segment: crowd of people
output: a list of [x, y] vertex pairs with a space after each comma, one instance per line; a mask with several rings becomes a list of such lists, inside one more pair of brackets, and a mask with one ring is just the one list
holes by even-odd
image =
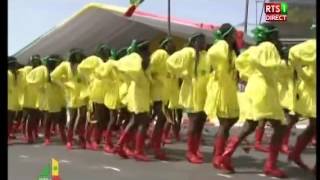
[[[186, 158], [190, 163], [199, 164], [204, 162], [200, 148], [203, 128], [207, 119], [215, 118], [219, 119], [219, 127], [214, 139], [212, 161], [213, 167], [227, 173], [236, 173], [232, 163], [232, 155], [240, 144], [249, 135], [255, 132], [256, 136], [254, 145], [255, 149], [268, 154], [263, 170], [266, 175], [282, 178], [287, 177], [286, 173], [277, 167], [278, 152], [287, 154], [289, 160], [306, 170], [315, 173], [316, 169], [307, 166], [301, 159], [301, 153], [312, 140], [315, 134], [316, 127], [316, 39], [311, 39], [293, 46], [286, 53], [279, 39], [279, 30], [273, 25], [266, 23], [260, 25], [253, 31], [256, 44], [240, 50], [236, 42], [236, 29], [226, 22], [214, 34], [214, 42], [208, 49], [205, 34], [197, 33], [190, 37], [186, 46], [178, 50], [173, 39], [169, 37], [164, 38], [155, 52], [150, 52], [150, 42], [145, 40], [141, 41], [133, 40], [129, 47], [117, 51], [104, 44], [98, 46], [94, 55], [87, 56], [81, 49], [71, 49], [66, 60], [56, 53], [42, 59], [39, 55], [33, 55], [27, 65], [21, 65], [15, 57], [8, 57], [8, 142], [13, 140], [17, 131], [21, 131], [26, 143], [34, 144], [42, 127], [44, 134], [44, 145], [51, 145], [52, 132], [59, 131], [62, 141], [70, 151], [75, 147], [74, 135], [78, 136], [77, 144], [81, 149], [98, 150], [103, 146], [104, 152], [116, 154], [123, 158], [134, 158], [140, 161], [149, 161], [145, 153], [146, 148], [151, 148], [156, 159], [163, 160], [168, 159], [162, 145], [168, 142], [168, 134], [172, 131], [175, 138], [180, 141], [181, 120], [183, 111], [187, 113], [188, 120], [187, 147]], [[295, 145], [291, 149], [288, 145], [291, 130], [301, 117], [309, 119], [309, 124], [297, 138]], [[239, 119], [240, 111], [245, 121], [240, 133], [234, 136], [229, 136], [230, 130]], [[266, 148], [261, 143], [267, 122], [273, 128], [270, 143]], [[152, 123], [152, 132], [147, 131]], [[245, 151], [250, 152], [246, 146]]]

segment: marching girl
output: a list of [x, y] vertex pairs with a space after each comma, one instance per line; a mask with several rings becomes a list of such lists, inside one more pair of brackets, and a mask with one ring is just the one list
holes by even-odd
[[112, 132], [117, 129], [115, 129], [117, 125], [118, 114], [118, 110], [120, 106], [119, 88], [120, 88], [121, 83], [116, 69], [115, 68], [116, 61], [120, 58], [122, 58], [126, 53], [126, 49], [121, 49], [117, 52], [116, 50], [112, 49], [111, 52], [111, 56], [109, 60], [97, 68], [94, 73], [95, 77], [108, 87], [105, 91], [104, 96], [104, 105], [108, 108], [109, 112], [109, 122], [106, 129], [104, 133], [104, 137], [105, 141], [104, 150], [107, 153], [112, 153], [113, 151]]
[[65, 122], [61, 121], [61, 111], [65, 101], [62, 91], [63, 91], [61, 87], [51, 81], [50, 76], [50, 72], [52, 72], [56, 66], [58, 59], [62, 59], [57, 55], [52, 55], [44, 60], [44, 65], [39, 66], [31, 71], [28, 75], [27, 80], [28, 78], [28, 83], [39, 87], [40, 91], [41, 99], [40, 103], [39, 108], [45, 112], [44, 118], [45, 116], [44, 134], [45, 140], [44, 144], [47, 145], [51, 144], [51, 129], [52, 125], [58, 124], [60, 132], [61, 138], [64, 144], [66, 143]]
[[87, 99], [86, 101], [87, 94], [85, 93], [86, 87], [85, 78], [78, 72], [77, 67], [85, 57], [81, 50], [77, 49], [72, 49], [69, 54], [69, 61], [65, 61], [60, 64], [50, 73], [51, 79], [53, 82], [58, 84], [64, 89], [67, 100], [67, 106], [70, 116], [70, 120], [68, 129], [67, 134], [67, 149], [71, 150], [73, 147], [73, 140], [74, 128], [78, 114], [79, 114], [78, 122], [77, 124], [76, 131], [79, 136], [80, 144], [81, 148], [85, 148], [85, 133], [86, 113]]
[[[28, 81], [28, 77], [29, 73], [26, 75], [25, 84], [25, 92], [24, 96], [23, 107], [25, 111], [27, 114], [26, 124], [27, 134], [27, 142], [31, 144], [34, 143], [35, 140], [38, 136], [38, 124], [41, 117], [41, 112], [39, 109], [40, 94], [42, 94], [38, 92], [40, 91], [39, 86], [30, 84]], [[39, 55], [33, 55], [31, 58], [31, 63], [32, 69], [33, 69], [41, 65], [41, 60]]]
[[161, 41], [160, 45], [160, 49], [156, 50], [150, 57], [150, 64], [147, 71], [150, 75], [151, 79], [151, 87], [150, 91], [153, 104], [153, 115], [156, 119], [156, 123], [152, 133], [151, 141], [152, 147], [154, 151], [156, 160], [157, 159], [163, 160], [167, 158], [166, 157], [165, 152], [161, 150], [161, 146], [164, 127], [166, 122], [166, 118], [164, 112], [164, 107], [168, 100], [168, 91], [167, 93], [168, 84], [166, 63], [168, 56], [175, 51], [175, 47], [170, 37], [168, 37]]
[[[86, 81], [90, 102], [93, 106], [94, 120], [96, 120], [94, 131], [94, 140], [91, 144], [89, 139], [87, 142], [88, 148], [94, 150], [98, 150], [101, 140], [103, 132], [106, 128], [108, 124], [109, 120], [109, 111], [104, 104], [104, 98], [105, 92], [108, 87], [108, 85], [99, 80], [95, 78], [94, 73], [95, 69], [102, 65], [106, 61], [109, 59], [110, 53], [110, 49], [106, 44], [102, 44], [97, 47], [96, 54], [88, 57], [81, 62], [78, 67], [79, 74], [84, 74]], [[89, 125], [87, 130], [92, 131], [91, 127]]]
[[9, 135], [12, 131], [13, 126], [13, 122], [15, 118], [17, 110], [19, 109], [19, 101], [18, 96], [19, 98], [18, 92], [19, 92], [18, 88], [17, 73], [18, 63], [16, 58], [14, 57], [9, 57], [8, 60], [8, 143], [9, 141]]
[[25, 140], [27, 140], [27, 135], [26, 131], [27, 119], [28, 115], [25, 109], [24, 105], [25, 97], [27, 94], [25, 89], [27, 84], [26, 79], [27, 74], [32, 70], [31, 61], [32, 60], [30, 60], [27, 65], [19, 69], [18, 70], [18, 83], [20, 87], [23, 91], [20, 92], [20, 99], [19, 101], [21, 106], [23, 110], [22, 110], [23, 112], [21, 120], [21, 127], [24, 141]]
[[236, 31], [234, 27], [227, 23], [223, 24], [215, 34], [215, 37], [217, 41], [208, 51], [207, 58], [213, 70], [213, 74], [210, 78], [207, 89], [207, 96], [206, 103], [204, 109], [208, 117], [212, 118], [217, 117], [219, 120], [220, 126], [217, 133], [217, 136], [215, 137], [213, 158], [212, 163], [215, 168], [219, 168], [218, 160], [224, 151], [226, 142], [229, 136], [229, 132], [231, 128], [237, 121], [239, 117], [239, 108], [237, 96], [237, 85], [238, 81], [237, 76], [237, 72], [235, 68], [235, 62], [236, 56], [240, 53], [236, 45]]
[[278, 37], [278, 32], [277, 28], [270, 24], [261, 24], [254, 31], [256, 40], [258, 44], [257, 46], [252, 46], [241, 54], [236, 60], [236, 67], [239, 72], [248, 79], [245, 91], [245, 95], [248, 101], [248, 108], [246, 116], [246, 121], [240, 134], [231, 138], [230, 139], [218, 163], [219, 168], [230, 173], [234, 172], [234, 169], [231, 163], [231, 157], [234, 151], [245, 138], [255, 130], [259, 121], [264, 120], [268, 120], [271, 124], [274, 130], [271, 139], [269, 150], [269, 155], [264, 166], [264, 173], [269, 176], [273, 176], [283, 178], [287, 176], [284, 172], [277, 167], [277, 160], [281, 145], [284, 128], [284, 114], [280, 104], [276, 78], [277, 76], [277, 70], [281, 63], [281, 58], [279, 54], [280, 49], [277, 45], [279, 40]]
[[300, 116], [305, 117], [309, 119], [309, 124], [305, 130], [297, 137], [296, 143], [292, 151], [288, 154], [288, 159], [296, 164], [300, 167], [304, 169], [310, 169], [301, 159], [301, 154], [311, 140], [313, 136], [316, 131], [316, 39], [311, 39], [297, 45], [293, 46], [290, 50], [289, 55], [289, 59], [292, 63], [297, 73], [298, 79], [297, 88], [296, 103], [294, 108], [296, 113]]
[[120, 59], [116, 64], [116, 69], [130, 80], [130, 84], [128, 88], [128, 92], [126, 96], [126, 100], [128, 109], [132, 114], [130, 122], [122, 133], [115, 147], [114, 151], [122, 157], [127, 159], [128, 157], [123, 148], [124, 144], [128, 143], [129, 136], [136, 130], [135, 148], [134, 157], [136, 160], [143, 161], [148, 161], [149, 159], [144, 152], [145, 139], [146, 133], [150, 119], [150, 107], [151, 103], [150, 86], [150, 81], [146, 73], [146, 69], [148, 68], [150, 59], [149, 45], [149, 41], [144, 41], [137, 43], [134, 41], [129, 49], [130, 54]]
[[179, 96], [179, 103], [187, 110], [190, 123], [188, 133], [188, 148], [186, 156], [189, 162], [198, 164], [203, 162], [203, 157], [199, 150], [200, 143], [202, 132], [203, 127], [207, 117], [204, 111], [204, 106], [207, 94], [206, 90], [207, 82], [209, 77], [210, 69], [209, 62], [208, 64], [205, 48], [206, 50], [206, 43], [205, 36], [199, 33], [189, 38], [189, 47], [186, 47], [174, 53], [168, 58], [167, 63], [167, 68], [169, 72], [176, 77], [183, 78], [183, 80]]

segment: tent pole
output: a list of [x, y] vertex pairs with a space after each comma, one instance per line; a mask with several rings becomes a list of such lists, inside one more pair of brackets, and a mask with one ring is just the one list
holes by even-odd
[[168, 0], [168, 36], [171, 36], [171, 0]]
[[249, 0], [246, 0], [246, 5], [245, 14], [244, 29], [244, 33], [247, 34], [247, 30], [248, 20], [248, 12], [249, 4]]

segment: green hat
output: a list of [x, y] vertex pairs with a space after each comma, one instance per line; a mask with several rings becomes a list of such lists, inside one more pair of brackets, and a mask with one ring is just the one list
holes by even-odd
[[231, 27], [229, 28], [223, 32], [222, 30], [218, 29], [217, 31], [213, 32], [213, 35], [214, 41], [222, 40], [231, 32], [235, 29], [233, 26], [229, 26]]
[[130, 45], [127, 49], [127, 54], [130, 54], [137, 51], [138, 49], [138, 45], [137, 40], [134, 39], [134, 41], [133, 39]]
[[196, 33], [194, 34], [188, 38], [188, 46], [189, 46], [193, 43], [194, 43], [195, 40], [202, 37], [205, 38], [205, 35], [202, 33]]
[[161, 41], [160, 42], [160, 48], [164, 48], [165, 44], [166, 46], [168, 42], [172, 41], [172, 38], [171, 37], [167, 37], [165, 38]]
[[127, 54], [127, 48], [121, 48], [121, 49], [117, 51], [118, 59], [119, 59], [123, 57]]
[[254, 29], [252, 31], [253, 35], [254, 33], [254, 38], [256, 42], [261, 42], [267, 39], [267, 38], [272, 32], [276, 32], [279, 31], [278, 28], [274, 27], [269, 27], [265, 24], [261, 24], [263, 25], [259, 25]]
[[118, 54], [116, 49], [111, 49], [110, 51], [111, 57], [113, 60], [117, 60], [118, 58]]

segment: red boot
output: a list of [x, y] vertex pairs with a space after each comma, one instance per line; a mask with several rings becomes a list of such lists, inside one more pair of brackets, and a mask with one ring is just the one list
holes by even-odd
[[138, 132], [136, 136], [135, 153], [135, 155], [134, 156], [137, 161], [149, 161], [150, 159], [145, 155], [144, 151], [145, 139], [145, 135], [141, 134], [143, 133]]
[[286, 130], [285, 134], [284, 134], [282, 143], [281, 147], [280, 152], [285, 154], [289, 154], [290, 150], [289, 146], [288, 143], [289, 145], [289, 140], [291, 132], [291, 128], [293, 127], [288, 127]]
[[280, 149], [281, 144], [278, 145], [276, 144], [271, 143], [270, 145], [269, 156], [265, 163], [264, 167], [264, 171], [265, 175], [270, 176], [276, 177], [279, 178], [287, 178], [287, 177], [286, 173], [281, 170], [277, 167], [277, 162], [278, 156]]
[[264, 129], [265, 131], [264, 127], [262, 128], [257, 128], [255, 132], [255, 144], [254, 146], [257, 151], [264, 152], [269, 152], [268, 148], [267, 148], [263, 146], [262, 145], [262, 140], [264, 133]]
[[113, 150], [113, 152], [117, 154], [121, 157], [125, 159], [129, 158], [128, 157], [128, 156], [124, 150], [124, 145], [128, 143], [130, 135], [130, 132], [124, 131], [121, 135], [116, 145]]
[[213, 154], [212, 163], [213, 167], [217, 169], [220, 169], [220, 163], [221, 155], [223, 154], [225, 147], [226, 141], [225, 137], [221, 136], [217, 136], [214, 141], [214, 150]]
[[228, 173], [234, 173], [235, 171], [233, 166], [231, 162], [231, 158], [237, 147], [239, 146], [240, 142], [239, 137], [234, 137], [230, 138], [228, 143], [223, 153], [219, 162], [220, 166], [219, 166], [220, 168]]
[[201, 134], [198, 134], [194, 137], [196, 137], [195, 144], [196, 155], [202, 162], [203, 160], [203, 155], [201, 151], [200, 150], [200, 145], [201, 145], [203, 140], [202, 139]]
[[67, 140], [65, 125], [63, 122], [59, 122], [59, 124], [58, 124], [60, 136], [63, 143], [64, 144], [68, 143], [67, 142]]
[[73, 129], [71, 128], [69, 128], [67, 134], [67, 142], [66, 146], [68, 150], [72, 150], [73, 148]]
[[[161, 160], [165, 160], [167, 159], [166, 156], [165, 152], [161, 149], [162, 134], [164, 134], [162, 130], [159, 131], [161, 132], [158, 132], [154, 131], [152, 135], [151, 142], [153, 150], [154, 150], [155, 158]], [[138, 142], [137, 140], [136, 143]]]
[[315, 134], [312, 139], [311, 144], [314, 146], [316, 146], [316, 134]]
[[194, 135], [192, 135], [190, 134], [187, 141], [188, 148], [187, 150], [186, 157], [189, 162], [195, 164], [199, 164], [203, 163], [203, 160], [202, 160], [198, 157], [196, 153], [197, 153], [196, 145], [197, 137]]
[[105, 139], [104, 152], [108, 153], [112, 153], [113, 146], [112, 139], [112, 131], [106, 130], [104, 134]]
[[94, 133], [94, 141], [92, 143], [92, 150], [96, 150], [95, 151], [99, 150], [99, 146], [101, 139], [101, 138], [103, 131], [97, 128], [96, 129]]
[[296, 144], [292, 152], [289, 153], [288, 158], [289, 161], [293, 161], [296, 164], [301, 168], [306, 170], [310, 170], [310, 169], [301, 159], [301, 154], [304, 149], [305, 149], [309, 142], [310, 142], [311, 138], [305, 138], [304, 136], [300, 135], [297, 139], [297, 140]]

